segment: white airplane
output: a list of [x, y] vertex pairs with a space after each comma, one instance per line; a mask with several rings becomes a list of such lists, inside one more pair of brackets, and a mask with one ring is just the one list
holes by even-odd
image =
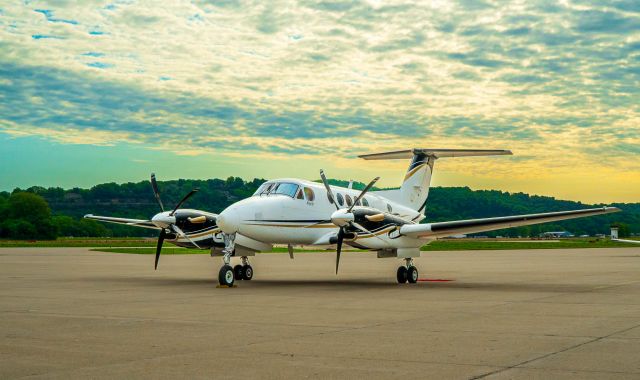
[[[417, 283], [419, 270], [413, 265], [413, 258], [420, 256], [420, 247], [433, 240], [459, 234], [474, 233], [616, 212], [621, 209], [611, 207], [432, 223], [420, 223], [425, 217], [425, 208], [435, 161], [440, 158], [499, 155], [512, 155], [508, 150], [437, 149], [412, 149], [408, 150], [362, 155], [358, 157], [368, 160], [412, 159], [400, 189], [395, 190], [369, 191], [379, 178], [375, 178], [362, 191], [329, 185], [324, 173], [320, 169], [321, 183], [292, 178], [270, 180], [262, 184], [252, 196], [232, 204], [218, 215], [203, 211], [179, 208], [197, 189], [186, 195], [172, 211], [164, 211], [154, 174], [151, 178], [152, 187], [162, 211], [149, 220], [143, 220], [86, 215], [85, 218], [160, 230], [155, 261], [156, 268], [164, 239], [175, 245], [191, 248], [210, 249], [212, 256], [222, 256], [224, 263], [219, 272], [219, 284], [232, 287], [235, 280], [252, 280], [253, 271], [248, 258], [261, 251], [270, 251], [274, 244], [288, 244], [290, 258], [294, 258], [292, 245], [336, 245], [336, 275], [343, 244], [377, 253], [377, 258], [399, 258], [406, 262], [397, 269], [397, 282], [402, 283]], [[241, 257], [241, 264], [231, 267], [231, 257]]]

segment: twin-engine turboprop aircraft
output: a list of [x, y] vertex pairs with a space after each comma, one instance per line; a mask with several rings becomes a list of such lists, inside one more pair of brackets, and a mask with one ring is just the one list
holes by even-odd
[[[324, 172], [320, 171], [322, 184], [299, 179], [278, 179], [264, 182], [252, 196], [230, 205], [218, 215], [202, 211], [179, 208], [197, 189], [186, 195], [171, 212], [164, 211], [154, 174], [150, 180], [162, 212], [147, 220], [143, 220], [86, 215], [85, 218], [160, 230], [156, 254], [156, 268], [164, 240], [179, 246], [211, 250], [212, 256], [222, 256], [224, 264], [219, 273], [220, 285], [232, 286], [235, 280], [250, 280], [254, 275], [248, 259], [258, 252], [271, 250], [274, 244], [288, 244], [290, 258], [294, 258], [292, 245], [336, 245], [336, 275], [343, 243], [358, 248], [377, 252], [377, 258], [400, 258], [406, 262], [397, 269], [397, 282], [402, 283], [417, 283], [419, 270], [413, 265], [413, 257], [420, 257], [420, 247], [429, 241], [454, 235], [480, 232], [616, 212], [621, 210], [611, 207], [433, 223], [420, 223], [425, 217], [425, 208], [435, 161], [440, 158], [499, 155], [512, 155], [509, 150], [414, 149], [358, 156], [367, 160], [412, 159], [400, 189], [395, 190], [369, 191], [379, 178], [374, 178], [363, 191], [329, 185]], [[241, 264], [230, 267], [231, 257], [241, 257]]]

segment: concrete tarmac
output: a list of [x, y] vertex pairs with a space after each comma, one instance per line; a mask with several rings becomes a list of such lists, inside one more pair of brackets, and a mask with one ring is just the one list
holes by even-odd
[[82, 248], [0, 249], [0, 378], [230, 378], [364, 378], [368, 379], [477, 378], [519, 378], [640, 379], [640, 248], [606, 249], [428, 252], [415, 261], [422, 278], [452, 280], [448, 282], [421, 282], [412, 286], [395, 284], [395, 271], [401, 260], [375, 258], [374, 254], [344, 253], [339, 276], [334, 275], [335, 253], [298, 253], [293, 261], [285, 254], [264, 254], [252, 259], [256, 277], [232, 289], [216, 288], [221, 259], [202, 255], [169, 255], [161, 257], [158, 271], [153, 271], [153, 256], [91, 252]]

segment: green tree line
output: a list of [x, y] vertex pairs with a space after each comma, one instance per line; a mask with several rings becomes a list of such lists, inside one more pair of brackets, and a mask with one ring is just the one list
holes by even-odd
[[[103, 223], [82, 219], [85, 214], [148, 219], [160, 211], [148, 180], [135, 183], [109, 183], [97, 185], [89, 189], [64, 189], [57, 187], [46, 188], [37, 186], [26, 189], [15, 189], [12, 193], [0, 192], [0, 237], [19, 239], [52, 239], [57, 236], [94, 237], [154, 236], [156, 231], [120, 225]], [[560, 200], [549, 197], [489, 190], [472, 190], [467, 187], [435, 187], [430, 189], [426, 210], [426, 221], [431, 222], [566, 210], [600, 206]], [[252, 195], [264, 179], [254, 179], [248, 182], [234, 176], [227, 179], [191, 180], [183, 179], [159, 182], [161, 196], [166, 209], [171, 208], [187, 193], [195, 187], [201, 190], [182, 207], [198, 209], [219, 213], [230, 204]], [[611, 225], [616, 224], [620, 227], [621, 237], [633, 233], [640, 233], [640, 203], [614, 204], [624, 212], [599, 216], [483, 233], [488, 236], [535, 236], [544, 231], [566, 230], [576, 235], [608, 233]], [[347, 181], [333, 180], [333, 184], [346, 186]], [[362, 189], [364, 184], [355, 181], [353, 188]]]

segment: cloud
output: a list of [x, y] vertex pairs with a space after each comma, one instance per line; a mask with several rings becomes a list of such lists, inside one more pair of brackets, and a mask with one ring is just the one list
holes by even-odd
[[35, 12], [40, 13], [44, 15], [47, 21], [55, 23], [64, 23], [73, 25], [77, 25], [79, 21], [68, 19], [62, 19], [54, 17], [53, 11], [44, 9], [36, 9]]
[[617, 159], [633, 162], [640, 133], [640, 71], [640, 18], [636, 1], [505, 1], [432, 1], [414, 5], [409, 2], [345, 1], [262, 2], [233, 0], [197, 2], [169, 1], [159, 8], [125, 0], [106, 5], [95, 1], [78, 2], [18, 3], [3, 6], [0, 21], [0, 48], [3, 52], [0, 73], [0, 128], [5, 134], [40, 135], [68, 143], [104, 144], [121, 141], [151, 148], [184, 152], [187, 144], [191, 154], [247, 152], [314, 156], [333, 153], [351, 157], [364, 150], [404, 148], [409, 145], [483, 146], [488, 144], [519, 148], [525, 155], [540, 157], [530, 165], [547, 166], [562, 156], [568, 163], [601, 165], [601, 156], [589, 154], [615, 142]]

